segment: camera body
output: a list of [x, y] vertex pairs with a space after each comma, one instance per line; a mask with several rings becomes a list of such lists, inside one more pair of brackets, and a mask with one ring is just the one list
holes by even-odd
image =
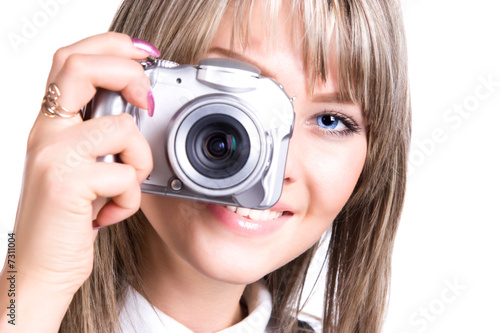
[[250, 64], [230, 59], [213, 58], [201, 60], [197, 66], [181, 65], [165, 60], [149, 60], [141, 62], [150, 81], [155, 101], [155, 115], [149, 118], [147, 111], [136, 107], [126, 102], [120, 93], [99, 89], [91, 104], [90, 118], [127, 113], [131, 114], [140, 130], [150, 144], [154, 162], [153, 171], [140, 187], [143, 192], [256, 209], [267, 209], [277, 202], [281, 194], [289, 140], [293, 132], [294, 114], [291, 100], [280, 85], [272, 79], [261, 76], [259, 70]]

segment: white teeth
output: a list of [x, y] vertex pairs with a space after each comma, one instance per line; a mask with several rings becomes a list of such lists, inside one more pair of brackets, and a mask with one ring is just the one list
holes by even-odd
[[271, 218], [270, 219], [271, 211], [269, 210], [263, 210], [260, 217], [260, 220], [270, 220]]
[[264, 211], [260, 210], [251, 210], [249, 215], [250, 219], [255, 220], [261, 220], [262, 212]]
[[259, 221], [273, 220], [283, 215], [283, 212], [273, 211], [269, 210], [257, 210], [240, 207], [230, 206], [224, 206], [228, 209], [244, 217], [247, 217], [253, 220], [261, 220]]
[[251, 210], [247, 208], [239, 207], [236, 209], [236, 213], [242, 216], [249, 216]]
[[283, 212], [273, 211], [275, 212], [271, 212], [270, 220], [271, 219], [275, 219], [281, 217], [283, 214]]
[[236, 211], [237, 207], [233, 206], [226, 206], [226, 208], [234, 212]]

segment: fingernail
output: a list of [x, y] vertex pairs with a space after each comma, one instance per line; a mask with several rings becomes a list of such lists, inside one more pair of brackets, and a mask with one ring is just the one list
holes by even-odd
[[160, 55], [160, 51], [154, 46], [148, 42], [145, 41], [137, 38], [132, 38], [132, 40], [134, 47], [147, 53], [154, 57], [159, 57]]
[[151, 88], [150, 89], [148, 93], [147, 101], [148, 105], [148, 115], [151, 117], [153, 117], [155, 109], [155, 102]]
[[97, 223], [97, 220], [93, 220], [92, 224], [93, 230], [99, 230], [103, 228], [103, 226], [99, 226]]

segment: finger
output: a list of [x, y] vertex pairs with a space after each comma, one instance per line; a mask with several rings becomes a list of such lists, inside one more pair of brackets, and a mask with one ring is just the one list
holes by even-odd
[[87, 146], [88, 156], [92, 159], [102, 156], [119, 154], [123, 163], [130, 165], [137, 171], [137, 180], [142, 183], [151, 172], [153, 165], [152, 153], [148, 142], [139, 130], [133, 118], [128, 113], [115, 116], [107, 116], [90, 120], [83, 123], [78, 138], [74, 140], [73, 145]]
[[107, 202], [107, 198], [101, 197], [97, 197], [92, 203], [92, 220], [96, 220], [97, 216], [97, 215], [99, 212]]
[[[139, 209], [141, 197], [141, 193], [140, 184], [137, 180], [137, 176], [135, 170], [130, 166], [123, 164], [119, 164], [97, 163], [86, 169], [85, 174], [91, 174], [87, 184], [91, 193], [89, 193], [90, 197], [95, 198], [100, 197], [111, 198], [98, 213], [94, 223], [100, 226], [105, 226], [119, 222], [131, 216]], [[85, 177], [85, 175], [80, 176]]]
[[[146, 57], [152, 53], [159, 56], [159, 52], [153, 46], [145, 48], [144, 43], [137, 44], [137, 39], [135, 42], [127, 35], [119, 33], [110, 32], [90, 37], [68, 46], [60, 49], [55, 53], [51, 70], [47, 82], [46, 90], [50, 83], [53, 83], [64, 67], [68, 67], [67, 60], [73, 55], [79, 54], [84, 55], [105, 55], [127, 59], [141, 59]], [[92, 98], [87, 95], [80, 99], [75, 101], [70, 104], [62, 104], [66, 94], [67, 88], [64, 87], [61, 98], [58, 102], [60, 106], [64, 107], [70, 111], [75, 111], [80, 109]], [[147, 98], [133, 98], [133, 96], [128, 96], [138, 107], [147, 108]], [[138, 89], [136, 95], [147, 95], [149, 87], [149, 82], [143, 75], [143, 89]], [[81, 71], [87, 71], [88, 75], [92, 71], [92, 67], [82, 68], [77, 60], [70, 63], [69, 68], [75, 68]], [[65, 119], [67, 123], [75, 124], [79, 121], [79, 117], [75, 117], [69, 121]], [[60, 118], [53, 123], [65, 123]], [[137, 70], [139, 64], [134, 64]], [[149, 52], [145, 52], [144, 49], [149, 49]], [[41, 119], [40, 116], [37, 121]], [[60, 85], [57, 86], [61, 89]]]
[[132, 39], [127, 35], [121, 33], [111, 32], [105, 33], [89, 37], [68, 46], [58, 49], [54, 55], [51, 73], [48, 78], [48, 83], [51, 83], [64, 64], [68, 57], [73, 54], [98, 54], [115, 56], [132, 59], [144, 59], [150, 54], [142, 49], [135, 47]]
[[[150, 87], [150, 83], [141, 65], [132, 60], [108, 56], [86, 55], [74, 55], [68, 58], [68, 59], [58, 75], [55, 82], [61, 92], [58, 101], [59, 106], [63, 107], [69, 110], [78, 110], [88, 103], [96, 93], [96, 87], [100, 87], [108, 90], [120, 91], [126, 100], [130, 103], [144, 109], [148, 109], [148, 95]], [[81, 122], [81, 117], [74, 117], [69, 119], [55, 118], [48, 118], [41, 114], [37, 119], [36, 124], [40, 124], [44, 129], [42, 135], [52, 133], [69, 126]]]
[[[96, 228], [108, 226], [125, 220], [137, 212], [140, 206], [131, 206], [133, 207], [125, 206], [122, 202], [116, 201], [119, 199], [124, 199], [121, 197], [116, 197], [106, 203], [102, 209], [99, 212], [96, 219], [93, 222], [92, 228]], [[136, 197], [140, 197], [141, 194], [140, 189], [135, 193]]]
[[[137, 181], [141, 182], [145, 180], [150, 173], [153, 167], [152, 153], [148, 142], [140, 132], [132, 117], [128, 113], [114, 116], [108, 116], [92, 119], [60, 131], [58, 135], [44, 138], [44, 142], [37, 145], [39, 150], [51, 151], [50, 160], [76, 168], [95, 163], [97, 157], [102, 156], [119, 154], [123, 163], [131, 166], [137, 171]], [[47, 135], [51, 135], [44, 127], [42, 131], [46, 131]]]
[[98, 87], [113, 91], [120, 91], [125, 99], [130, 103], [143, 109], [148, 109], [147, 98], [150, 87], [150, 82], [141, 65], [133, 60], [111, 56], [72, 54], [66, 61], [64, 65], [56, 76], [54, 80], [61, 92], [59, 103], [66, 108], [70, 110], [79, 109], [89, 102], [91, 98], [95, 95], [96, 89]]

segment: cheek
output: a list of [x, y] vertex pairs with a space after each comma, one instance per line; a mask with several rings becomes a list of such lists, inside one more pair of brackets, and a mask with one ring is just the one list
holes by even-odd
[[164, 243], [182, 246], [189, 244], [187, 231], [194, 227], [193, 225], [194, 221], [200, 220], [200, 212], [204, 209], [205, 204], [200, 202], [147, 194], [143, 194], [142, 198], [141, 207], [149, 222], [153, 228], [161, 238]]
[[[286, 249], [288, 261], [299, 255], [319, 240], [345, 205], [352, 193], [362, 171], [366, 156], [366, 141], [364, 135], [353, 137], [348, 140], [329, 141], [316, 139], [309, 136], [301, 136], [302, 132], [298, 132], [292, 147], [293, 168], [297, 181], [288, 188], [289, 192], [284, 194], [286, 198], [301, 198], [299, 205], [305, 205], [305, 212], [297, 217], [297, 222], [291, 230], [290, 238], [288, 244], [296, 245]], [[287, 248], [281, 244], [281, 249]]]
[[364, 140], [356, 140], [360, 142], [353, 142], [350, 144], [338, 145], [321, 153], [312, 154], [306, 159], [308, 162], [308, 185], [310, 197], [310, 212], [314, 214], [319, 219], [325, 223], [331, 223], [348, 200], [358, 180], [364, 165], [366, 153], [366, 145]]

